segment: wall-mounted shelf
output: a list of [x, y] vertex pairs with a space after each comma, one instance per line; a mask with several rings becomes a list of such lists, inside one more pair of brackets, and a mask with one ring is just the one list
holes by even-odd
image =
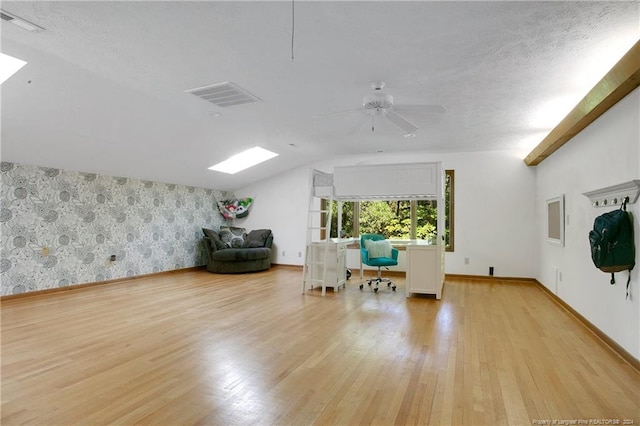
[[626, 196], [629, 198], [628, 204], [633, 204], [638, 200], [640, 193], [640, 180], [633, 180], [624, 183], [584, 193], [582, 194], [589, 198], [593, 207], [603, 207], [620, 205]]

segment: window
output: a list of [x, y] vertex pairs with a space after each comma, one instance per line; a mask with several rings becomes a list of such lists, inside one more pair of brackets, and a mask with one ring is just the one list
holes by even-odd
[[[390, 239], [422, 239], [437, 238], [437, 200], [420, 200], [416, 201], [402, 200], [393, 201], [376, 201], [346, 202], [342, 203], [342, 237], [357, 237], [363, 233], [379, 233]], [[445, 241], [446, 251], [454, 251], [454, 170], [445, 170]], [[333, 202], [332, 209], [331, 237], [337, 237], [337, 203]], [[322, 209], [326, 209], [326, 200], [322, 200]], [[323, 232], [320, 238], [325, 238]]]
[[392, 201], [370, 201], [360, 202], [359, 230], [359, 234], [370, 233], [378, 233], [383, 235], [389, 239], [411, 239], [411, 233], [413, 229], [411, 219], [413, 206], [411, 201], [403, 200], [396, 200]]
[[[354, 220], [356, 220], [357, 216], [355, 212], [358, 203], [350, 202], [342, 202], [342, 233], [341, 237], [348, 237], [357, 236], [357, 226], [354, 230]], [[332, 206], [331, 225], [331, 238], [337, 238], [337, 202], [334, 202]], [[327, 200], [323, 199], [321, 201], [321, 209], [325, 211]], [[326, 220], [323, 213], [321, 220], [323, 227]], [[325, 239], [325, 231], [321, 230], [321, 239]]]

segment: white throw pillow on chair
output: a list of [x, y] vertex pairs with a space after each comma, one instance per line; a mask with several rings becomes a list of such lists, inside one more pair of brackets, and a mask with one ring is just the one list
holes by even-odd
[[370, 258], [375, 258], [384, 257], [389, 258], [391, 257], [392, 249], [391, 243], [387, 240], [376, 240], [378, 241], [370, 240], [365, 240], [365, 248], [368, 252]]

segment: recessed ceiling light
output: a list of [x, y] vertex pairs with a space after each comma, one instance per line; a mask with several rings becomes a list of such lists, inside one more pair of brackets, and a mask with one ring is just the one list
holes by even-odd
[[2, 53], [0, 53], [0, 85], [9, 78], [26, 64], [27, 62]]
[[212, 170], [230, 174], [234, 174], [238, 172], [263, 162], [279, 155], [278, 154], [262, 148], [260, 147], [254, 147], [235, 155], [224, 161], [210, 167], [208, 168]]
[[636, 29], [624, 33], [618, 32], [616, 35], [603, 40], [595, 45], [590, 46], [591, 53], [579, 61], [575, 61], [573, 69], [567, 71], [571, 76], [571, 87], [582, 96], [586, 95], [634, 45], [638, 39], [638, 26]]
[[416, 137], [416, 133], [407, 133], [403, 134], [403, 137], [409, 139], [409, 138], [413, 138]]

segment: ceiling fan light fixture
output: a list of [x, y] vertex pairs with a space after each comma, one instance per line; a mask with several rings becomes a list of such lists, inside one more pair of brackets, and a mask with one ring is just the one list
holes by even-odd
[[393, 97], [388, 94], [378, 92], [368, 95], [363, 98], [363, 107], [367, 110], [390, 109], [393, 105]]
[[416, 136], [417, 126], [412, 123], [402, 115], [402, 112], [425, 113], [431, 114], [436, 113], [443, 113], [447, 110], [441, 105], [415, 104], [402, 104], [398, 105], [394, 104], [394, 97], [381, 91], [385, 85], [383, 81], [374, 81], [370, 83], [374, 92], [367, 95], [362, 98], [362, 107], [356, 110], [340, 111], [324, 115], [342, 114], [356, 112], [360, 112], [363, 116], [361, 122], [356, 126], [352, 132], [357, 132], [362, 128], [369, 117], [371, 120], [371, 131], [375, 133], [375, 118], [383, 118], [388, 120], [403, 131], [402, 135], [406, 138], [412, 138]]

